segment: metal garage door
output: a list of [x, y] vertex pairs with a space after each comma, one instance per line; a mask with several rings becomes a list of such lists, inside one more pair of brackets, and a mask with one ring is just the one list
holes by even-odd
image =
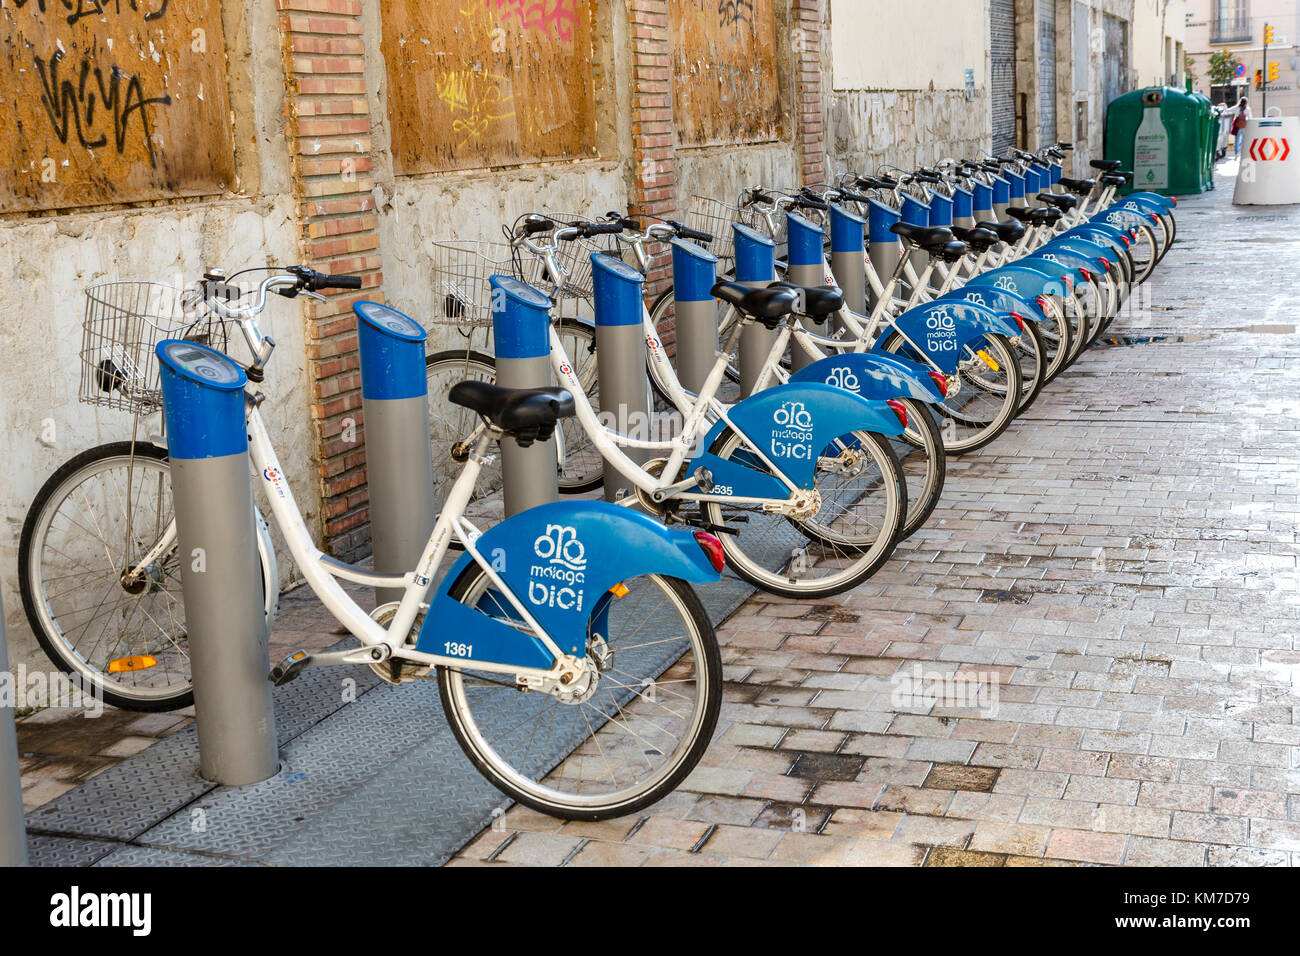
[[990, 42], [991, 64], [990, 89], [992, 113], [992, 150], [995, 155], [1002, 156], [1008, 147], [1015, 145], [1016, 97], [1015, 30], [1015, 0], [990, 0]]
[[1056, 60], [1056, 9], [1055, 0], [1036, 0], [1036, 16], [1039, 41], [1038, 75], [1039, 81], [1039, 91], [1040, 145], [1058, 142], [1056, 114], [1057, 67]]

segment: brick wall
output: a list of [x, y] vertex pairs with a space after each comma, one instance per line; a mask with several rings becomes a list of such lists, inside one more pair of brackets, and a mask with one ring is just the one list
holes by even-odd
[[277, 0], [288, 90], [286, 128], [292, 160], [295, 195], [299, 203], [302, 259], [320, 272], [360, 274], [364, 282], [362, 293], [329, 294], [326, 304], [304, 300], [311, 413], [316, 431], [324, 548], [346, 559], [366, 553], [369, 547], [368, 507], [356, 330], [351, 305], [359, 298], [381, 299], [382, 271], [373, 187], [369, 105], [364, 70], [366, 43], [361, 34], [361, 0]]
[[[638, 215], [650, 215], [671, 218], [676, 216], [676, 182], [668, 36], [668, 0], [629, 0], [633, 79], [632, 102], [631, 213]], [[671, 257], [662, 251], [652, 262], [647, 281], [647, 294], [654, 296], [671, 281]]]
[[822, 70], [823, 0], [791, 0], [791, 19], [793, 35], [794, 83], [793, 109], [796, 115], [801, 181], [805, 184], [824, 183], [826, 170], [823, 131]]

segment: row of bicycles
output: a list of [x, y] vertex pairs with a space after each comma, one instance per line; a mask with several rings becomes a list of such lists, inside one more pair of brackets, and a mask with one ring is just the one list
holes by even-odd
[[[126, 281], [87, 290], [80, 399], [133, 413], [132, 439], [96, 447], [65, 463], [40, 489], [21, 532], [19, 572], [25, 611], [42, 646], [58, 667], [100, 686], [108, 703], [141, 711], [180, 708], [193, 700], [165, 433], [151, 434], [161, 406], [157, 354], [177, 338], [238, 361], [245, 373], [251, 475], [307, 584], [361, 646], [291, 655], [268, 675], [281, 684], [316, 666], [366, 665], [387, 682], [435, 681], [452, 731], [474, 766], [508, 796], [554, 816], [594, 820], [636, 811], [673, 790], [705, 753], [721, 706], [721, 662], [712, 626], [693, 588], [718, 580], [725, 567], [768, 594], [807, 599], [840, 594], [865, 582], [928, 518], [942, 497], [947, 457], [985, 448], [1100, 336], [1175, 241], [1174, 200], [1148, 193], [1116, 194], [1132, 176], [1103, 160], [1089, 179], [1063, 177], [1066, 143], [1036, 152], [843, 177], [837, 184], [794, 189], [754, 186], [730, 203], [697, 197], [684, 221], [620, 215], [524, 214], [496, 241], [431, 243], [435, 314], [413, 319], [377, 302], [356, 302], [356, 321], [462, 341], [425, 357], [438, 519], [416, 567], [396, 576], [340, 562], [315, 547], [262, 417], [265, 375], [275, 344], [260, 325], [270, 292], [290, 299], [360, 286], [356, 277], [324, 275], [304, 266], [210, 272], [186, 290]], [[497, 386], [493, 343], [512, 299], [547, 310], [553, 383], [518, 390]], [[601, 400], [599, 325], [641, 326], [649, 431], [633, 434]], [[562, 500], [500, 518], [502, 474], [491, 444], [505, 439], [553, 457]], [[695, 316], [706, 302], [717, 327], [686, 373], [684, 336], [668, 356], [686, 302]], [[278, 563], [265, 518], [258, 513], [258, 554], [268, 623], [277, 611]], [[654, 298], [594, 295], [603, 282], [638, 282], [670, 259], [674, 282]], [[399, 590], [402, 598], [365, 612], [340, 582]], [[590, 500], [610, 473], [624, 480], [613, 501]]]

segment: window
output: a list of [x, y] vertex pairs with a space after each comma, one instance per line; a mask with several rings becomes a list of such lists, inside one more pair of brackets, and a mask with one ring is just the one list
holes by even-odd
[[1252, 37], [1249, 13], [1248, 0], [1215, 0], [1213, 9], [1214, 15], [1211, 24], [1211, 32], [1210, 43], [1215, 44], [1249, 41]]

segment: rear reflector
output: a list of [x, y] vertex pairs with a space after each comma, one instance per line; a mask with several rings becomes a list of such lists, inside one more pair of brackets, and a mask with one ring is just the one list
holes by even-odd
[[899, 400], [887, 400], [886, 403], [894, 412], [898, 418], [903, 428], [906, 428], [908, 424], [907, 412], [905, 406]]
[[704, 552], [715, 571], [721, 572], [725, 566], [725, 558], [722, 544], [718, 537], [706, 531], [695, 531], [694, 538]]
[[1009, 315], [1016, 323], [1022, 333], [1025, 329], [1025, 320], [1023, 316], [1014, 312], [1010, 312]]
[[945, 375], [936, 371], [929, 371], [929, 376], [932, 380], [943, 396], [947, 397], [948, 387], [947, 379]]

